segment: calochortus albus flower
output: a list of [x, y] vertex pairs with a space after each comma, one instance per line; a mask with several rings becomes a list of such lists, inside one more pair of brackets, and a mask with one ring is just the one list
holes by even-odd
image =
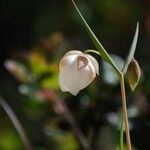
[[70, 50], [72, 51], [67, 52], [64, 56], [60, 61], [59, 68], [59, 83], [60, 87], [63, 92], [69, 92], [73, 95], [77, 95], [78, 92], [88, 86], [93, 80], [96, 76], [96, 74], [99, 74], [99, 66], [97, 61], [95, 58], [88, 54], [83, 53], [80, 51], [74, 50]]

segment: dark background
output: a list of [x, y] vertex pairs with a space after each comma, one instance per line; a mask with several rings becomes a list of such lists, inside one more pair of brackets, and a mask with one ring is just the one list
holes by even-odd
[[[85, 50], [90, 48], [95, 49], [83, 27], [70, 0], [46, 0], [42, 1], [38, 0], [2, 0], [0, 3], [0, 93], [6, 100], [16, 114], [30, 139], [34, 149], [40, 150], [53, 149], [61, 149], [63, 145], [65, 150], [76, 149], [82, 149], [80, 143], [75, 137], [66, 121], [54, 113], [52, 106], [44, 102], [36, 102], [35, 96], [28, 93], [24, 95], [17, 90], [20, 85], [26, 85], [30, 89], [43, 90], [42, 82], [38, 81], [24, 83], [14, 76], [18, 73], [12, 75], [4, 66], [5, 59], [15, 60], [24, 64], [29, 69], [28, 58], [33, 53], [38, 52], [50, 65], [54, 63], [56, 67], [64, 53], [71, 49]], [[127, 88], [128, 107], [134, 106], [139, 113], [130, 119], [132, 124], [131, 139], [136, 150], [148, 150], [150, 146], [149, 142], [150, 136], [149, 104], [150, 92], [150, 40], [150, 1], [148, 0], [86, 0], [75, 0], [87, 21], [105, 48], [109, 53], [114, 53], [124, 58], [126, 57], [133, 37], [137, 21], [139, 21], [140, 27], [139, 37], [135, 57], [139, 63], [142, 71], [142, 78], [140, 84], [134, 93], [130, 92], [128, 85]], [[113, 113], [117, 114], [118, 110], [121, 109], [121, 105], [119, 95], [119, 85], [109, 85], [103, 82], [100, 76], [89, 88], [84, 90], [75, 98], [69, 94], [62, 94], [58, 87], [44, 86], [44, 89], [54, 90], [63, 100], [68, 106], [77, 120], [78, 124], [82, 130], [88, 137], [92, 136], [93, 149], [112, 150], [106, 145], [114, 145], [117, 140], [119, 131], [104, 117], [108, 114]], [[23, 149], [22, 143], [17, 133], [3, 109], [0, 109], [0, 149], [9, 150]], [[64, 135], [69, 136], [67, 140], [61, 135], [61, 141], [59, 135], [50, 135], [43, 133], [45, 126], [51, 129], [56, 129], [62, 131]], [[108, 138], [108, 135], [117, 138], [112, 142], [98, 142]], [[90, 106], [81, 106], [85, 98]], [[40, 78], [46, 78], [42, 73], [36, 74]], [[54, 34], [58, 35], [52, 41]], [[34, 74], [34, 69], [29, 70]], [[33, 68], [38, 66], [39, 61]], [[71, 143], [69, 148], [66, 147]], [[51, 124], [54, 122], [55, 126]], [[56, 40], [56, 46], [54, 46]]]

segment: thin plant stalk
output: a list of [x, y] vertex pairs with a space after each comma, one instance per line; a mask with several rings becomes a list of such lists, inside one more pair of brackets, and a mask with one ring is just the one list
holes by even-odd
[[102, 59], [108, 63], [114, 68], [117, 73], [119, 78], [120, 78], [121, 94], [122, 106], [123, 114], [123, 118], [125, 126], [126, 137], [127, 145], [128, 150], [132, 150], [131, 146], [130, 135], [129, 131], [128, 118], [126, 102], [126, 97], [124, 81], [124, 76], [128, 67], [129, 63], [130, 63], [134, 56], [135, 51], [137, 43], [139, 31], [139, 23], [137, 23], [137, 24], [134, 37], [133, 39], [129, 53], [124, 66], [122, 71], [121, 72], [115, 63], [114, 63], [112, 59], [102, 45], [97, 38], [94, 33], [91, 29], [82, 15], [75, 2], [72, 0], [72, 2], [82, 22], [82, 23], [90, 37], [97, 50], [99, 53], [93, 51], [95, 50], [89, 50], [85, 51], [86, 53], [91, 52], [93, 52], [101, 56]]
[[[126, 150], [132, 150], [131, 142], [130, 137], [129, 127], [128, 118], [127, 110], [126, 101], [125, 85], [124, 82], [124, 76], [123, 72], [120, 72], [120, 74], [118, 74], [118, 76], [120, 79], [121, 92], [122, 108], [123, 115], [122, 119], [123, 118], [121, 122], [120, 137], [120, 141], [119, 139], [120, 143], [119, 144], [120, 150], [123, 150], [123, 124], [125, 124], [125, 131], [126, 135], [127, 147], [128, 149]], [[101, 55], [93, 50], [87, 50], [83, 52], [87, 53], [91, 53], [90, 52], [100, 55], [99, 56]]]
[[120, 129], [119, 142], [120, 140], [119, 145], [119, 150], [123, 150], [124, 149], [123, 138], [123, 131], [124, 125], [123, 127], [124, 123], [124, 118], [122, 114], [121, 121]]
[[124, 122], [125, 126], [126, 138], [127, 144], [127, 148], [128, 150], [132, 150], [130, 138], [129, 125], [128, 121], [128, 117], [126, 103], [126, 96], [125, 89], [124, 78], [123, 73], [120, 77], [120, 83], [121, 89], [121, 93], [122, 107]]
[[30, 142], [22, 126], [17, 117], [11, 108], [7, 103], [1, 96], [0, 98], [0, 105], [7, 114], [10, 119], [12, 122], [22, 141], [26, 149], [27, 150], [32, 150], [32, 147]]

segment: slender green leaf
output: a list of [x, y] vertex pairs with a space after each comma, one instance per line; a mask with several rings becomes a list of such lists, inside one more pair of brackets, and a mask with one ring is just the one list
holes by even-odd
[[73, 4], [74, 4], [75, 8], [76, 9], [79, 16], [84, 26], [92, 41], [96, 48], [100, 53], [101, 56], [103, 60], [112, 65], [113, 67], [119, 75], [121, 74], [120, 71], [111, 58], [104, 48], [95, 35], [91, 29], [82, 15], [80, 11], [74, 1], [75, 0], [72, 0]]
[[127, 70], [128, 66], [134, 57], [136, 47], [138, 38], [139, 30], [139, 22], [137, 22], [137, 24], [134, 37], [132, 42], [131, 47], [129, 51], [129, 53], [127, 57], [122, 71], [123, 71], [123, 74], [125, 74]]

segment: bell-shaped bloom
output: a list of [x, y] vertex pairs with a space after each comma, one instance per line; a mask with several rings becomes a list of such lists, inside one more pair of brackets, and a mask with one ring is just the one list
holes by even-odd
[[74, 50], [70, 50], [72, 51], [67, 52], [64, 56], [60, 61], [59, 68], [60, 73], [59, 74], [59, 83], [60, 87], [63, 92], [69, 92], [73, 95], [77, 95], [78, 92], [86, 87], [92, 82], [96, 75], [96, 73], [99, 74], [99, 66], [97, 61], [95, 58], [88, 54], [83, 53], [80, 51]]

